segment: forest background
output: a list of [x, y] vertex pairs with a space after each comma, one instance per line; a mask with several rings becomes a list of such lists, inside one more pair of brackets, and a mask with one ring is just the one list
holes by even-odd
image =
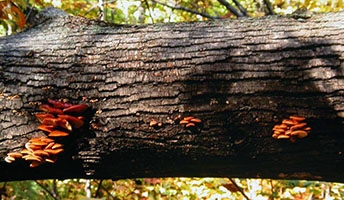
[[[91, 180], [79, 179], [57, 180], [43, 180], [8, 182], [0, 183], [0, 199], [99, 199], [264, 199], [268, 200], [277, 199], [344, 199], [344, 184], [315, 181], [297, 180], [244, 179], [230, 178], [140, 178], [138, 179], [114, 180]], [[240, 17], [261, 17], [269, 15], [289, 15], [299, 10], [306, 9], [312, 13], [325, 12], [336, 12], [344, 10], [344, 0], [338, 0], [227, 0], [106, 0], [0, 0], [0, 35], [4, 36], [14, 34], [30, 27], [32, 19], [37, 12], [49, 6], [57, 7], [73, 15], [118, 24], [142, 24], [182, 22], [213, 20], [231, 20]]]

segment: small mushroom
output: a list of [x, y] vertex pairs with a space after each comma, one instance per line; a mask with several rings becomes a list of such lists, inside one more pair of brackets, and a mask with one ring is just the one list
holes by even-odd
[[67, 136], [70, 134], [62, 131], [56, 130], [55, 130], [51, 132], [51, 134], [50, 132], [48, 136], [51, 137], [62, 137]]
[[296, 136], [299, 138], [303, 138], [308, 136], [308, 133], [306, 131], [300, 130], [296, 130], [298, 131], [293, 131], [291, 134], [291, 135]]
[[287, 135], [280, 135], [276, 138], [279, 139], [289, 139], [291, 137]]
[[189, 122], [190, 121], [182, 120], [178, 123], [183, 124], [188, 124]]
[[46, 162], [55, 163], [57, 159], [57, 157], [56, 156], [52, 156], [48, 158], [45, 158], [45, 160]]
[[[80, 104], [78, 105], [70, 106], [70, 107], [63, 109], [63, 113], [80, 113], [84, 112], [88, 107], [88, 105], [84, 104]], [[62, 114], [62, 113], [58, 113], [61, 114]]]
[[35, 161], [35, 159], [30, 165], [31, 168], [37, 167], [41, 165], [42, 163], [43, 165], [43, 163], [39, 161]]
[[28, 161], [35, 161], [42, 162], [42, 158], [40, 156], [30, 155], [26, 155], [22, 157], [24, 159]]
[[11, 157], [7, 157], [9, 156], [5, 157], [5, 159], [4, 160], [8, 163], [13, 163], [11, 162], [15, 161], [15, 159]]
[[58, 118], [64, 119], [68, 121], [74, 128], [79, 128], [83, 126], [84, 124], [84, 122], [80, 119], [79, 119], [76, 117], [75, 117], [68, 115], [58, 115]]
[[41, 141], [30, 141], [30, 144], [37, 146], [46, 146], [48, 143]]
[[306, 119], [304, 117], [292, 116], [288, 117], [292, 120], [297, 121], [298, 122], [303, 121]]
[[190, 120], [191, 122], [200, 123], [202, 122], [200, 119], [194, 118]]
[[50, 148], [53, 149], [57, 149], [63, 147], [63, 145], [58, 143], [56, 143]]
[[22, 158], [23, 155], [21, 153], [17, 152], [11, 152], [7, 154], [8, 157], [17, 158]]
[[46, 104], [39, 106], [39, 109], [45, 112], [50, 113], [59, 114], [63, 114], [62, 110], [57, 108], [52, 107]]
[[49, 156], [49, 153], [43, 150], [36, 150], [32, 153], [36, 156]]
[[193, 123], [189, 123], [185, 126], [187, 127], [191, 127], [192, 125], [192, 127], [196, 125]]
[[44, 149], [45, 150], [46, 149], [50, 149], [56, 144], [53, 142], [49, 143]]
[[150, 126], [152, 127], [157, 125], [159, 123], [157, 121], [153, 120], [150, 122]]
[[57, 118], [61, 120], [58, 121], [58, 125], [63, 128], [69, 131], [72, 131], [72, 125], [65, 119]]
[[60, 153], [64, 151], [63, 149], [45, 149], [44, 151], [48, 152], [50, 154], [55, 155]]
[[41, 124], [43, 125], [39, 125], [38, 128], [39, 129], [43, 131], [51, 133], [50, 132], [56, 127], [52, 125], [47, 125]]
[[182, 120], [189, 121], [195, 117], [190, 116], [188, 117], [184, 117], [184, 119]]
[[290, 126], [290, 130], [296, 130], [302, 128], [308, 124], [306, 123], [299, 123], [301, 124], [297, 124], [291, 127]]
[[37, 117], [36, 118], [42, 123], [44, 122], [42, 121], [46, 118], [54, 118], [54, 115], [47, 113], [38, 113], [34, 115]]

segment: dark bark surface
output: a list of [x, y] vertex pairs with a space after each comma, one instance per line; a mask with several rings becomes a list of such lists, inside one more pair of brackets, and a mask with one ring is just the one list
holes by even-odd
[[[20, 150], [28, 139], [45, 134], [37, 129], [38, 122], [33, 115], [38, 112], [38, 103], [46, 103], [46, 99], [67, 99], [73, 103], [85, 103], [90, 106], [87, 126], [64, 141], [66, 148], [55, 164], [45, 164], [36, 168], [29, 168], [29, 163], [20, 161], [10, 164], [0, 161], [0, 181], [27, 179], [84, 177], [89, 178], [113, 178], [184, 176], [213, 176], [312, 179], [342, 181], [344, 177], [344, 148], [343, 125], [344, 109], [343, 100], [344, 78], [344, 13], [329, 13], [314, 16], [306, 20], [275, 16], [267, 18], [214, 21], [195, 23], [160, 24], [139, 26], [129, 26], [111, 25], [70, 16], [46, 18], [35, 26], [21, 33], [0, 39], [0, 156], [5, 156], [6, 152]], [[312, 130], [309, 136], [292, 143], [287, 140], [276, 140], [272, 138], [272, 127], [291, 115], [304, 116]], [[197, 128], [187, 129], [172, 120], [178, 115], [198, 117], [203, 121]], [[149, 122], [153, 119], [163, 123], [162, 127], [150, 127]]]

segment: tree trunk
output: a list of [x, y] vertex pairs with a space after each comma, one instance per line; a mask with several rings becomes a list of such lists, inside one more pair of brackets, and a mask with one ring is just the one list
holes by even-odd
[[[276, 16], [260, 18], [186, 23], [144, 25], [140, 26], [113, 25], [72, 16], [41, 16], [39, 24], [21, 33], [0, 39], [0, 156], [5, 156], [7, 152], [20, 150], [30, 138], [45, 134], [37, 129], [39, 123], [33, 114], [39, 112], [37, 104], [46, 103], [47, 99], [67, 99], [74, 104], [85, 103], [90, 106], [87, 116], [87, 126], [64, 140], [65, 150], [54, 164], [46, 164], [31, 169], [28, 162], [19, 161], [9, 164], [2, 159], [0, 163], [0, 181], [13, 180], [53, 178], [112, 178], [187, 176], [244, 177], [310, 179], [342, 181], [344, 177], [344, 140], [343, 136], [344, 98], [344, 64], [344, 13], [317, 14], [309, 19], [298, 19]], [[292, 142], [288, 140], [277, 140], [272, 138], [272, 127], [292, 115], [305, 117], [311, 130], [308, 137]], [[203, 121], [194, 127], [185, 127], [174, 120], [178, 115], [198, 118]], [[161, 127], [148, 125], [153, 120], [163, 123]]]

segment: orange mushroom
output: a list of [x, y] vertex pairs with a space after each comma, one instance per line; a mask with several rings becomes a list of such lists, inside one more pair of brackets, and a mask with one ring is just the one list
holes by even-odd
[[49, 143], [44, 149], [45, 150], [46, 149], [50, 149], [56, 144], [53, 142]]
[[63, 145], [58, 143], [56, 143], [50, 148], [53, 149], [57, 149], [63, 147]]
[[38, 128], [39, 129], [43, 131], [49, 132], [49, 133], [56, 127], [52, 125], [47, 125], [41, 124], [43, 125], [39, 125]]
[[11, 157], [7, 157], [9, 156], [5, 157], [5, 159], [4, 160], [8, 163], [13, 163], [11, 162], [15, 161], [15, 159]]
[[188, 127], [195, 126], [195, 124], [193, 123], [189, 123], [185, 126]]
[[45, 149], [44, 151], [48, 152], [50, 154], [55, 155], [60, 153], [64, 151], [63, 149]]
[[58, 118], [64, 119], [71, 123], [74, 128], [81, 128], [79, 127], [83, 126], [84, 122], [76, 117], [75, 117], [68, 115], [58, 115]]
[[63, 114], [62, 110], [57, 108], [52, 107], [46, 104], [39, 106], [39, 109], [45, 112], [59, 114]]
[[54, 115], [47, 113], [38, 113], [34, 115], [37, 117], [36, 118], [42, 123], [44, 122], [42, 121], [46, 118], [54, 118]]
[[41, 165], [42, 163], [43, 165], [43, 163], [39, 161], [35, 161], [35, 159], [30, 165], [31, 168], [37, 167]]
[[157, 121], [153, 120], [149, 122], [151, 123], [149, 125], [152, 127], [157, 125], [159, 123]]
[[45, 160], [46, 162], [55, 163], [57, 159], [57, 157], [56, 156], [52, 156], [48, 158], [45, 158]]
[[49, 156], [49, 153], [43, 150], [36, 150], [32, 153], [36, 156]]
[[57, 118], [59, 119], [58, 124], [59, 126], [69, 131], [72, 131], [72, 125], [65, 119]]
[[[63, 109], [63, 113], [69, 112], [77, 113], [81, 113], [85, 111], [88, 107], [88, 105], [84, 104], [80, 104], [78, 105], [70, 106], [70, 107]], [[62, 113], [58, 113], [61, 114], [62, 114]]]
[[184, 117], [183, 120], [188, 121], [189, 121], [195, 117], [190, 116], [188, 117]]
[[17, 152], [11, 152], [6, 155], [13, 158], [22, 158], [23, 155], [21, 153]]
[[40, 156], [30, 155], [26, 155], [22, 157], [24, 159], [28, 161], [35, 161], [42, 162], [42, 158]]
[[288, 117], [292, 120], [297, 121], [298, 122], [303, 121], [306, 119], [304, 117], [292, 116]]
[[190, 121], [182, 120], [178, 123], [183, 124], [188, 124], [189, 122]]
[[62, 137], [67, 136], [70, 134], [62, 131], [55, 130], [51, 132], [51, 134], [50, 132], [48, 136], [51, 137]]
[[202, 122], [200, 119], [194, 118], [190, 120], [191, 122], [200, 123]]

